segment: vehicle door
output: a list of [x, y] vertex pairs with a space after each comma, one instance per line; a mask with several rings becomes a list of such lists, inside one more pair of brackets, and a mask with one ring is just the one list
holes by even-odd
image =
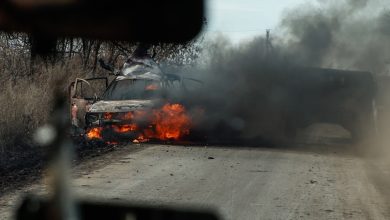
[[69, 89], [69, 95], [70, 109], [69, 109], [72, 126], [76, 128], [84, 129], [85, 125], [85, 115], [91, 105], [97, 101], [101, 99], [101, 98], [108, 86], [108, 77], [100, 77], [98, 78], [94, 78], [84, 79], [78, 78], [70, 84]]

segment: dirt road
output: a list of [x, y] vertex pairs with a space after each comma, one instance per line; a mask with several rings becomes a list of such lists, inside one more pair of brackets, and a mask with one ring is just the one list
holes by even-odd
[[[304, 142], [288, 147], [269, 148], [261, 146], [254, 147], [232, 146], [228, 147], [214, 146], [205, 147], [148, 145], [128, 148], [87, 162], [76, 168], [74, 184], [78, 196], [92, 198], [103, 198], [109, 200], [138, 201], [150, 204], [158, 204], [162, 203], [201, 207], [213, 207], [225, 219], [372, 219], [390, 219], [390, 167], [386, 160], [364, 157], [357, 153], [355, 148], [342, 139], [331, 135], [325, 138], [313, 135]], [[34, 184], [0, 198], [0, 218], [8, 218], [18, 194], [32, 190], [44, 192], [45, 187], [41, 184]]]

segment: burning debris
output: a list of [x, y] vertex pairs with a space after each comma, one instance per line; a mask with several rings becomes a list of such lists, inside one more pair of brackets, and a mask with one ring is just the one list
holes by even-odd
[[190, 117], [187, 114], [185, 109], [183, 105], [177, 104], [165, 104], [161, 110], [154, 110], [152, 124], [155, 124], [156, 132], [155, 138], [162, 140], [178, 140], [184, 136], [189, 134], [192, 125]]
[[103, 128], [101, 128], [95, 127], [97, 128], [93, 128], [89, 129], [89, 130], [86, 135], [88, 139], [92, 140], [95, 139], [102, 139], [102, 135], [101, 134], [103, 130]]
[[89, 128], [86, 135], [89, 140], [106, 140], [115, 135], [125, 137], [127, 136], [135, 138], [133, 139], [127, 140], [135, 143], [146, 142], [150, 140], [169, 141], [178, 141], [189, 135], [192, 125], [191, 118], [182, 104], [170, 104], [168, 103], [159, 109], [139, 110], [139, 111], [123, 113], [104, 113], [103, 119], [107, 125], [100, 127]]

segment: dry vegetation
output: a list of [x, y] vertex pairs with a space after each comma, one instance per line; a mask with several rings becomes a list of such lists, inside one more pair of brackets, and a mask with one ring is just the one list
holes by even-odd
[[33, 159], [40, 154], [40, 149], [33, 144], [32, 137], [35, 129], [46, 122], [50, 114], [53, 102], [53, 92], [55, 87], [58, 86], [66, 93], [69, 82], [76, 77], [84, 77], [87, 75], [85, 71], [75, 65], [62, 66], [60, 65], [48, 66], [42, 65], [39, 72], [31, 76], [18, 77], [14, 79], [10, 79], [12, 73], [5, 71], [0, 77], [2, 87], [0, 89], [0, 101], [1, 105], [0, 112], [0, 174], [2, 169], [11, 169], [19, 166], [22, 161], [27, 158]]

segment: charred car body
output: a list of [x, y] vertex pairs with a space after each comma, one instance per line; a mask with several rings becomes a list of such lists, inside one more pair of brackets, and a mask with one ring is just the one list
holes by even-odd
[[[173, 74], [163, 74], [157, 64], [152, 59], [135, 59], [127, 61], [121, 71], [114, 71], [117, 75], [108, 86], [108, 78], [77, 79], [70, 87], [72, 125], [77, 134], [82, 134], [88, 140], [123, 141], [143, 142], [151, 139], [166, 140], [177, 140], [189, 134], [189, 130], [191, 126], [191, 120], [178, 94], [182, 94], [187, 92], [187, 88], [184, 84], [185, 79]], [[105, 92], [98, 95], [97, 90]]]

